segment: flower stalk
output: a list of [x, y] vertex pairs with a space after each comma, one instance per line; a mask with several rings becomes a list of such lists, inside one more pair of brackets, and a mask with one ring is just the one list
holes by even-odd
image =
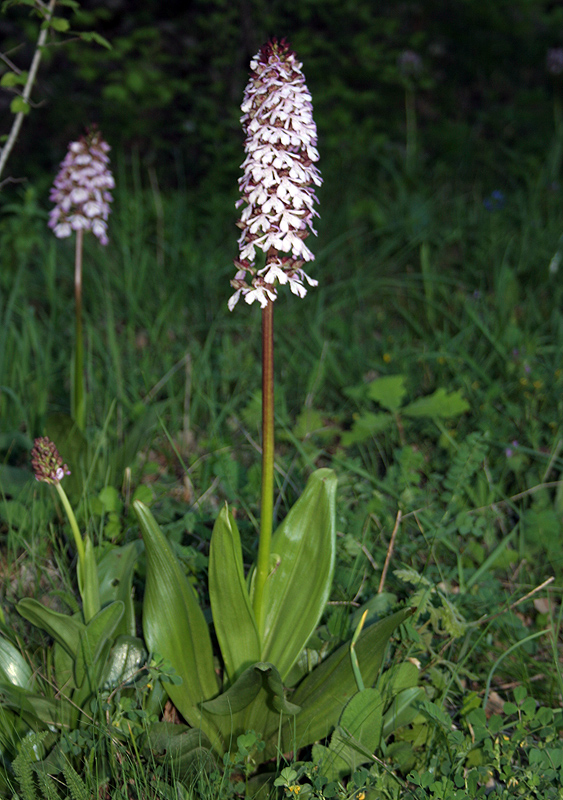
[[51, 191], [50, 198], [55, 204], [50, 214], [49, 225], [57, 238], [67, 238], [76, 232], [75, 263], [75, 349], [72, 370], [71, 415], [80, 430], [84, 431], [86, 422], [86, 396], [84, 372], [84, 354], [82, 316], [82, 271], [84, 231], [91, 231], [103, 245], [108, 245], [107, 226], [112, 198], [110, 191], [115, 185], [109, 166], [108, 152], [110, 148], [97, 130], [93, 129], [77, 141], [70, 144]]
[[79, 229], [76, 233], [75, 264], [75, 354], [73, 366], [71, 408], [71, 415], [80, 430], [84, 432], [86, 420], [85, 393], [84, 356], [82, 314], [82, 273], [83, 239], [83, 230]]
[[259, 632], [263, 632], [265, 607], [264, 600], [264, 592], [270, 568], [270, 558], [273, 523], [274, 468], [274, 363], [273, 326], [273, 302], [269, 301], [262, 310], [262, 472], [260, 533], [256, 572], [254, 598], [254, 609]]
[[[311, 231], [316, 234], [312, 222], [317, 213], [313, 206], [317, 199], [313, 188], [323, 182], [315, 163], [318, 159], [316, 126], [313, 119], [311, 97], [295, 54], [285, 40], [273, 39], [262, 47], [251, 63], [251, 75], [244, 94], [241, 120], [246, 137], [243, 175], [239, 180], [241, 195], [236, 207], [245, 204], [240, 216], [239, 258], [235, 261], [236, 273], [231, 285], [235, 291], [228, 304], [231, 311], [242, 296], [247, 304], [257, 301], [262, 309], [262, 477], [260, 534], [253, 594], [253, 606], [259, 633], [264, 634], [266, 604], [265, 598], [270, 562], [273, 523], [274, 465], [274, 374], [273, 307], [279, 285], [288, 285], [292, 293], [301, 298], [307, 294], [307, 286], [319, 285], [303, 269], [304, 263], [314, 260], [314, 255], [304, 242]], [[260, 251], [265, 254], [265, 266], [256, 265], [256, 258]]]
[[47, 437], [40, 437], [35, 440], [31, 455], [32, 466], [35, 474], [36, 480], [54, 485], [62, 504], [72, 531], [78, 558], [77, 571], [78, 584], [83, 603], [84, 616], [86, 623], [90, 621], [100, 609], [99, 587], [95, 562], [90, 539], [86, 536], [86, 543], [81, 534], [74, 512], [67, 495], [61, 483], [64, 477], [71, 474], [69, 468], [63, 461], [54, 443]]

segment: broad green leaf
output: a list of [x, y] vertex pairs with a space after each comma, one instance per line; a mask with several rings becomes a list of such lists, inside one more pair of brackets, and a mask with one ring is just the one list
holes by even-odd
[[18, 613], [31, 623], [45, 631], [69, 653], [74, 659], [78, 650], [80, 638], [85, 626], [77, 617], [71, 617], [47, 608], [32, 598], [23, 598], [16, 606]]
[[378, 687], [382, 693], [386, 704], [403, 689], [414, 687], [418, 685], [420, 672], [416, 665], [411, 662], [407, 661], [393, 666], [382, 675]]
[[48, 26], [59, 32], [66, 32], [70, 27], [69, 21], [65, 18], [59, 17], [51, 17]]
[[400, 408], [406, 394], [405, 381], [405, 376], [401, 375], [396, 375], [377, 378], [368, 384], [367, 393], [369, 398], [377, 402], [384, 408], [392, 412], [397, 412]]
[[77, 651], [74, 667], [74, 675], [77, 686], [81, 688], [84, 678], [87, 676], [91, 684], [90, 688], [91, 692], [99, 688], [94, 683], [100, 674], [104, 664], [97, 664], [103, 651], [109, 649], [115, 631], [124, 611], [123, 602], [116, 601], [97, 613], [85, 627], [81, 634], [80, 645]]
[[394, 697], [390, 706], [385, 713], [383, 719], [383, 739], [387, 738], [399, 728], [411, 723], [419, 713], [418, 707], [413, 706], [425, 697], [425, 692], [423, 688], [419, 686], [414, 686], [401, 691]]
[[215, 696], [218, 689], [214, 668], [213, 654], [208, 626], [195, 594], [170, 546], [149, 509], [139, 501], [134, 501], [133, 506], [139, 521], [146, 550], [147, 574], [143, 607], [143, 628], [145, 640], [150, 650], [169, 660], [175, 671], [182, 679], [182, 685], [166, 684], [167, 693], [186, 720], [194, 727], [202, 727], [211, 740], [216, 739], [216, 732], [212, 726], [207, 727], [198, 706], [202, 702]]
[[202, 765], [209, 771], [216, 765], [210, 751], [211, 743], [201, 730], [182, 725], [166, 722], [158, 722], [152, 724], [142, 740], [142, 751], [151, 762], [166, 763], [167, 768], [172, 768], [175, 777], [181, 780], [185, 772], [196, 769], [200, 775]]
[[142, 640], [134, 636], [122, 635], [117, 638], [109, 653], [103, 677], [103, 689], [112, 690], [121, 684], [129, 682], [138, 672], [147, 658], [147, 653]]
[[266, 750], [263, 754], [263, 759], [276, 756], [280, 723], [284, 719], [293, 718], [300, 711], [299, 707], [285, 699], [284, 687], [279, 673], [273, 664], [261, 662], [256, 664], [244, 671], [236, 683], [224, 693], [213, 700], [203, 704], [203, 711], [210, 716], [221, 731], [225, 742], [235, 743], [238, 736], [243, 735], [250, 730], [260, 732], [267, 744]]
[[19, 85], [24, 85], [27, 81], [28, 73], [26, 72], [17, 73], [15, 72], [6, 72], [0, 80], [0, 86], [10, 88]]
[[7, 639], [0, 637], [0, 683], [11, 683], [25, 689], [31, 689], [33, 681], [33, 672], [30, 666], [24, 657], [16, 647]]
[[336, 477], [330, 469], [320, 469], [312, 474], [302, 495], [283, 521], [272, 539], [272, 551], [278, 555], [279, 564], [267, 581], [264, 601], [266, 610], [262, 649], [262, 660], [275, 664], [283, 680], [287, 676], [316, 627], [328, 600], [332, 581], [336, 546], [335, 509]]
[[260, 645], [257, 627], [245, 580], [239, 532], [233, 517], [225, 506], [221, 511], [215, 523], [211, 539], [209, 559], [209, 590], [214, 626], [219, 643], [229, 683], [233, 683], [246, 668], [260, 660]]
[[400, 411], [403, 415], [411, 417], [431, 417], [445, 418], [457, 416], [469, 410], [469, 404], [462, 395], [460, 391], [456, 391], [449, 393], [443, 388], [439, 388], [435, 392], [428, 396], [419, 398], [406, 406]]
[[30, 109], [30, 105], [20, 96], [15, 96], [12, 100], [10, 104], [10, 109], [12, 113], [16, 114], [20, 113], [25, 114], [29, 113]]
[[373, 751], [378, 747], [381, 738], [383, 701], [380, 693], [377, 689], [367, 688], [354, 695], [347, 704], [343, 711], [338, 725], [332, 736], [329, 748], [314, 746], [313, 755], [315, 763], [319, 763], [319, 771], [330, 780], [340, 779], [354, 772], [358, 766], [371, 760]]
[[358, 416], [354, 421], [350, 431], [346, 431], [342, 434], [341, 441], [343, 446], [349, 446], [353, 444], [360, 443], [370, 439], [377, 434], [386, 430], [394, 424], [394, 419], [392, 415], [386, 412], [376, 413], [367, 412]]
[[278, 671], [272, 663], [258, 662], [247, 668], [233, 685], [225, 692], [213, 699], [202, 704], [202, 708], [209, 713], [214, 715], [230, 717], [248, 707], [256, 698], [262, 687], [266, 690], [270, 704], [276, 712], [294, 715], [300, 711], [299, 707], [285, 699], [282, 680]]
[[136, 632], [136, 624], [132, 592], [132, 582], [134, 569], [139, 555], [143, 547], [142, 541], [138, 540], [120, 547], [112, 547], [105, 551], [98, 563], [98, 575], [100, 599], [101, 606], [118, 599], [124, 603], [124, 614], [116, 631], [116, 635], [127, 635], [134, 636]]
[[[302, 747], [326, 737], [335, 726], [345, 705], [356, 692], [357, 688], [350, 656], [350, 643], [345, 643], [313, 670], [299, 685], [292, 697], [292, 702], [300, 706], [302, 710], [295, 720], [295, 732], [284, 728], [283, 752], [292, 748], [294, 735], [296, 746]], [[414, 609], [406, 608], [365, 628], [355, 645], [355, 650], [365, 685], [370, 687], [375, 681], [380, 669], [389, 639], [396, 628], [414, 613]]]
[[39, 695], [34, 694], [11, 684], [0, 684], [0, 694], [2, 706], [13, 710], [20, 715], [29, 726], [35, 727], [38, 720], [42, 723], [48, 725], [67, 725], [71, 719], [73, 711], [72, 707], [68, 702], [60, 700], [51, 700]]
[[85, 539], [85, 556], [83, 565], [79, 561], [77, 572], [80, 593], [83, 601], [83, 607], [84, 619], [87, 624], [91, 621], [100, 610], [99, 586], [97, 565], [93, 548], [91, 538], [88, 534]]

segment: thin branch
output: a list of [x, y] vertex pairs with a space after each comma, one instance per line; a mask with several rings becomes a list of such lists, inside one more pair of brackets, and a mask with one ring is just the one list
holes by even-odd
[[[23, 100], [29, 104], [29, 100], [31, 93], [37, 74], [42, 55], [42, 50], [46, 41], [49, 29], [49, 24], [54, 12], [57, 0], [50, 0], [49, 4], [45, 11], [45, 17], [40, 32], [25, 86], [22, 95]], [[5, 145], [0, 154], [0, 177], [3, 172], [8, 159], [17, 139], [25, 116], [24, 112], [18, 112], [15, 116], [12, 127]], [[44, 3], [39, 3], [44, 8]]]

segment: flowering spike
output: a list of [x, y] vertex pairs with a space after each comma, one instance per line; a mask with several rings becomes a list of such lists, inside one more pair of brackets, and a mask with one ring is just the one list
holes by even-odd
[[[228, 304], [231, 311], [242, 296], [249, 305], [256, 299], [262, 307], [277, 297], [276, 284], [288, 284], [294, 294], [302, 298], [307, 292], [303, 279], [310, 285], [317, 285], [317, 281], [308, 277], [302, 269], [304, 262], [314, 260], [314, 255], [304, 243], [310, 232], [316, 233], [312, 224], [313, 216], [319, 216], [312, 206], [317, 199], [313, 188], [322, 184], [320, 172], [314, 164], [318, 159], [316, 126], [313, 119], [311, 96], [295, 54], [284, 39], [278, 41], [274, 38], [263, 46], [251, 62], [251, 75], [244, 94], [241, 122], [246, 136], [243, 175], [239, 180], [241, 195], [236, 207], [245, 203], [238, 226], [242, 231], [239, 240], [240, 255], [235, 264], [237, 272], [231, 284], [235, 291]], [[254, 263], [257, 249], [267, 254], [265, 268], [257, 269]], [[290, 254], [280, 258], [279, 253]]]
[[108, 244], [107, 229], [107, 222], [110, 210], [109, 204], [113, 199], [109, 190], [114, 188], [115, 184], [110, 170], [108, 153], [110, 146], [103, 140], [99, 131], [93, 129], [77, 141], [70, 143], [67, 154], [62, 162], [50, 194], [50, 200], [56, 204], [50, 215], [48, 224], [58, 238], [67, 238], [76, 230], [91, 230], [103, 245]]
[[47, 437], [40, 437], [35, 439], [31, 454], [32, 466], [35, 474], [36, 480], [53, 484], [60, 483], [64, 476], [71, 474], [68, 467], [63, 461], [54, 443]]

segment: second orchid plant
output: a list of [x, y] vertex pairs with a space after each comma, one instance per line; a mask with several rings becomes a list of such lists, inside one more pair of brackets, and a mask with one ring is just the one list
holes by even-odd
[[[214, 630], [221, 651], [222, 673], [217, 674], [209, 627], [191, 584], [149, 509], [138, 500], [134, 504], [146, 549], [147, 575], [143, 608], [143, 631], [148, 648], [171, 662], [182, 683], [166, 687], [170, 698], [196, 735], [186, 737], [186, 748], [206, 746], [223, 756], [240, 735], [253, 729], [265, 742], [260, 761], [314, 742], [328, 735], [352, 697], [376, 680], [390, 633], [412, 612], [407, 609], [367, 627], [352, 643], [346, 643], [311, 671], [311, 651], [305, 650], [329, 600], [336, 549], [335, 509], [336, 477], [329, 468], [312, 473], [302, 496], [273, 534], [274, 456], [274, 381], [273, 306], [280, 286], [286, 285], [301, 299], [317, 281], [307, 275], [303, 266], [315, 257], [304, 242], [313, 228], [315, 189], [321, 182], [311, 98], [297, 57], [285, 41], [273, 40], [262, 47], [251, 63], [251, 75], [244, 95], [242, 123], [246, 137], [241, 189], [240, 248], [229, 306], [231, 311], [239, 300], [258, 302], [262, 310], [262, 469], [261, 518], [257, 561], [246, 577], [237, 525], [227, 506], [221, 511], [212, 532], [209, 562], [209, 592]], [[354, 730], [360, 719], [354, 708], [347, 723]], [[361, 717], [367, 707], [363, 697], [357, 708]], [[296, 687], [289, 702], [286, 686]]]
[[76, 233], [75, 262], [75, 348], [72, 368], [71, 417], [80, 430], [84, 431], [86, 423], [86, 397], [84, 373], [84, 354], [82, 312], [82, 273], [84, 232], [92, 231], [102, 245], [108, 245], [107, 225], [112, 199], [111, 191], [115, 184], [109, 165], [109, 146], [103, 139], [99, 131], [94, 128], [78, 140], [70, 144], [51, 191], [50, 198], [55, 204], [50, 214], [49, 225], [57, 238], [66, 238]]

